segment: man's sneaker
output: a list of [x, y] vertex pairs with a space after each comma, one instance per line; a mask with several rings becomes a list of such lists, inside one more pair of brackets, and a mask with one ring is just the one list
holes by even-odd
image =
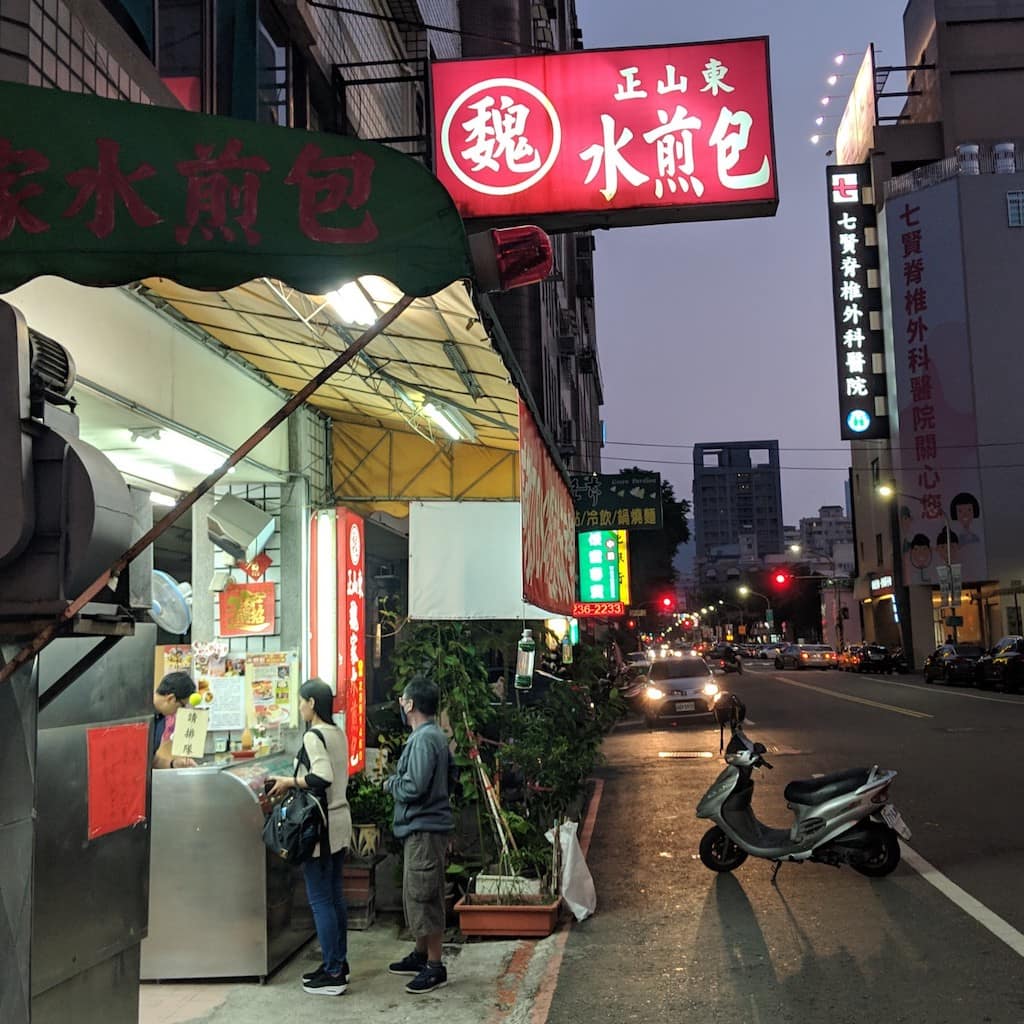
[[404, 975], [417, 976], [427, 967], [427, 955], [415, 950], [401, 960], [390, 964], [388, 969], [390, 973], [398, 975]]
[[413, 994], [424, 994], [447, 985], [447, 975], [446, 968], [442, 965], [432, 965], [428, 964], [418, 973], [416, 977], [404, 987], [407, 992]]
[[[300, 977], [304, 984], [312, 980], [322, 974], [326, 969], [326, 963], [321, 963], [316, 969], [305, 973]], [[341, 968], [341, 973], [344, 977], [346, 982], [348, 981], [349, 969], [348, 961], [343, 961]]]
[[346, 974], [342, 971], [335, 975], [328, 974], [325, 970], [303, 983], [303, 990], [308, 993], [313, 994], [336, 996], [343, 994], [347, 988], [348, 980]]

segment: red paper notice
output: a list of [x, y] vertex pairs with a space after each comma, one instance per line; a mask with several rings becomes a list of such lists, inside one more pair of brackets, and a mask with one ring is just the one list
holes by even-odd
[[90, 840], [142, 822], [146, 817], [146, 787], [149, 756], [149, 726], [144, 722], [116, 726], [92, 728], [87, 733], [88, 771], [88, 836]]

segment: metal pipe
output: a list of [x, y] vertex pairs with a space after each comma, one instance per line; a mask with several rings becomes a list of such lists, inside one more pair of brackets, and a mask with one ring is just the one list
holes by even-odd
[[7, 682], [18, 668], [32, 659], [65, 629], [76, 615], [105, 587], [117, 579], [128, 565], [222, 479], [232, 467], [239, 463], [311, 395], [401, 315], [415, 299], [404, 294], [396, 303], [347, 348], [298, 391], [217, 468], [186, 495], [157, 523], [128, 549], [106, 570], [0, 669], [0, 683]]

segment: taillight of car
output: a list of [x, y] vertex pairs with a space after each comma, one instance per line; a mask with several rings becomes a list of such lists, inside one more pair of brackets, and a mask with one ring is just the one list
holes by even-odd
[[825, 658], [826, 656], [826, 660], [830, 660], [834, 658], [834, 655], [831, 653], [826, 653]]
[[803, 651], [800, 655], [801, 659], [807, 660], [809, 657], [808, 653], [804, 652]]

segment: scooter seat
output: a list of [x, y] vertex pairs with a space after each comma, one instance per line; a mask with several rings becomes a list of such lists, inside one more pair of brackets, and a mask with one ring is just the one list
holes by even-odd
[[856, 790], [866, 783], [870, 775], [870, 768], [857, 768], [829, 774], [820, 778], [792, 781], [784, 788], [784, 797], [788, 802], [806, 805], [813, 805]]

